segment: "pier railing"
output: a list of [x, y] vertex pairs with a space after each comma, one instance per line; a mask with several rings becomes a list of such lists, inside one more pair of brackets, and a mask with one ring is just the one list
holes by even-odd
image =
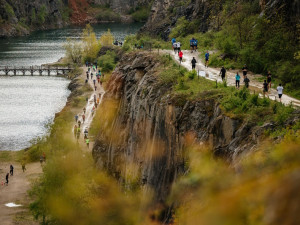
[[73, 68], [69, 67], [48, 66], [39, 66], [19, 67], [14, 67], [4, 66], [0, 66], [0, 76], [44, 76], [56, 76], [65, 75], [69, 73]]

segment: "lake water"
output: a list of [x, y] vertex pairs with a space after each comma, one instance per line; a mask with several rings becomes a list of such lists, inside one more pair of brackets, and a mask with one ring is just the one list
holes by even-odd
[[[45, 135], [47, 131], [46, 125], [52, 122], [56, 113], [60, 111], [65, 106], [67, 98], [70, 92], [67, 88], [69, 80], [57, 77], [23, 76], [10, 77], [0, 76], [0, 150], [20, 150], [30, 146], [33, 139]], [[31, 36], [6, 39], [0, 39], [0, 66], [25, 66], [38, 65], [55, 62], [59, 59], [64, 56], [63, 44], [67, 38], [78, 39], [83, 28], [81, 27], [71, 27], [62, 29], [34, 32]], [[99, 36], [109, 28], [118, 41], [123, 41], [127, 35], [136, 33], [143, 24], [105, 24], [93, 26], [97, 37], [101, 37]]]

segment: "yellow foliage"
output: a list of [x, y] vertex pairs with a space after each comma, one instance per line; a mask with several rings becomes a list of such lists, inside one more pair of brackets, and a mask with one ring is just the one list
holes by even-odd
[[108, 31], [101, 36], [100, 39], [100, 44], [103, 46], [112, 46], [114, 41], [114, 37], [111, 32], [109, 28]]
[[101, 47], [99, 40], [97, 40], [95, 32], [93, 30], [92, 26], [89, 24], [87, 24], [85, 29], [83, 30], [82, 37], [83, 46], [84, 54], [84, 59], [89, 61], [94, 60], [97, 58], [97, 55]]

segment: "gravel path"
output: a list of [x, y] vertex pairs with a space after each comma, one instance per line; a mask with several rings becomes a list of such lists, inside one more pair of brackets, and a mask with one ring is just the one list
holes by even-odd
[[[190, 53], [192, 52], [188, 50], [183, 50], [183, 62], [180, 64], [189, 70], [192, 70], [191, 61], [194, 56], [197, 62], [196, 69], [198, 72], [199, 70], [199, 75], [206, 78], [207, 79], [214, 81], [222, 82], [222, 80], [220, 76], [219, 77], [220, 69], [216, 68], [209, 68], [211, 67], [205, 68], [205, 67], [204, 63], [200, 60], [199, 56], [199, 52]], [[254, 90], [262, 93], [263, 86], [262, 82], [257, 81], [254, 76], [262, 76], [260, 75], [254, 75], [250, 73], [247, 75], [250, 80], [250, 88]], [[283, 94], [282, 99], [282, 103], [286, 105], [292, 104], [296, 106], [300, 107], [300, 101], [296, 99], [285, 94]], [[227, 84], [230, 86], [235, 86], [235, 72], [237, 71], [227, 71], [226, 75], [227, 77]], [[270, 99], [274, 100], [278, 100], [278, 98], [277, 91], [274, 89], [272, 87], [268, 94]], [[173, 50], [162, 50], [162, 53], [169, 54], [179, 63], [180, 63], [177, 53], [176, 56]], [[240, 74], [242, 78], [242, 71], [240, 71]], [[244, 85], [242, 81], [241, 82], [241, 86], [243, 86]], [[262, 97], [262, 94], [259, 95]]]

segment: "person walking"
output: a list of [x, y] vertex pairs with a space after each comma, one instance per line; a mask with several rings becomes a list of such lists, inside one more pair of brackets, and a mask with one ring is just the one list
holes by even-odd
[[182, 63], [183, 57], [183, 52], [180, 50], [178, 54], [180, 62], [181, 63]]
[[89, 144], [90, 142], [89, 138], [86, 138], [86, 143], [88, 150], [89, 148]]
[[265, 95], [268, 91], [268, 82], [267, 84], [266, 80], [264, 80], [263, 87], [263, 95], [265, 98]]
[[205, 67], [208, 68], [209, 58], [209, 52], [207, 51], [205, 55]]
[[226, 74], [226, 70], [223, 65], [220, 71], [220, 72], [219, 76], [220, 74], [223, 82], [224, 81]]
[[194, 56], [191, 62], [192, 66], [192, 70], [195, 70], [197, 61], [196, 60]]
[[236, 88], [239, 88], [240, 86], [240, 76], [238, 72], [237, 73], [235, 77], [236, 79]]
[[193, 53], [194, 47], [194, 39], [193, 37], [190, 41], [190, 45], [191, 53]]
[[177, 42], [177, 52], [179, 53], [181, 50], [181, 43], [179, 42]]
[[74, 127], [74, 131], [73, 129], [74, 135], [74, 137], [76, 137], [77, 129], [78, 127], [75, 123]]
[[85, 115], [86, 112], [86, 108], [84, 106], [83, 111]]
[[21, 162], [23, 163], [21, 164], [23, 173], [26, 171], [26, 167], [25, 162]]
[[85, 121], [85, 114], [83, 114], [82, 116], [83, 124]]
[[176, 39], [174, 38], [173, 37], [171, 41], [172, 43], [172, 48], [174, 48], [174, 43], [176, 43]]
[[88, 137], [88, 130], [89, 129], [85, 128], [84, 133], [84, 139], [87, 139]]
[[174, 43], [173, 44], [173, 49], [175, 54], [176, 54], [177, 48], [177, 42], [176, 42]]
[[283, 89], [281, 82], [277, 88], [278, 96], [280, 100], [281, 103], [281, 99], [283, 94], [283, 91], [284, 87]]
[[249, 88], [249, 85], [250, 81], [248, 77], [247, 78], [247, 74], [244, 79], [245, 87], [248, 88]]
[[194, 45], [193, 43], [194, 47], [194, 51], [196, 52], [198, 48], [198, 40], [196, 39], [194, 39]]
[[248, 69], [248, 68], [246, 64], [245, 63], [242, 69], [244, 78], [244, 80], [247, 75]]
[[272, 89], [271, 88], [271, 86], [272, 76], [270, 71], [268, 71], [267, 80], [268, 86], [268, 90]]
[[6, 176], [6, 185], [8, 185], [9, 179], [8, 181], [9, 175], [9, 173], [7, 173]]
[[79, 129], [81, 125], [81, 121], [79, 120], [78, 120], [78, 127]]
[[13, 165], [10, 165], [10, 176], [14, 176], [13, 175], [14, 168]]

